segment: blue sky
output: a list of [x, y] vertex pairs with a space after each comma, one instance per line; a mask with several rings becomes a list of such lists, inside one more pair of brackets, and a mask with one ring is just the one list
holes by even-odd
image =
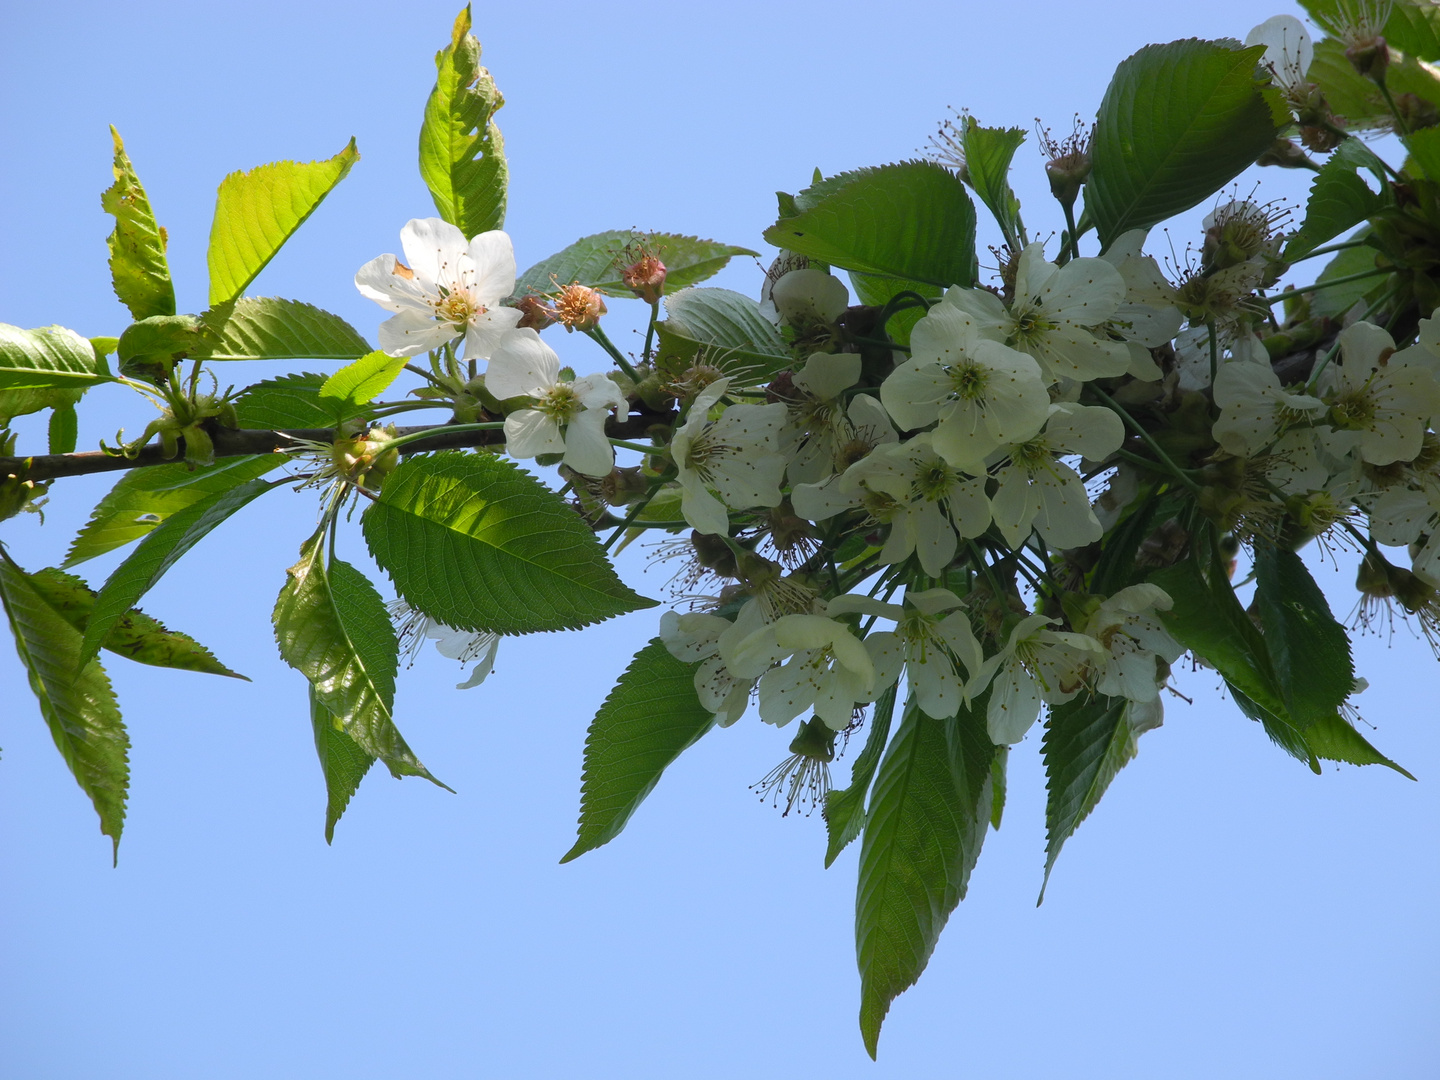
[[[1177, 703], [1061, 857], [1043, 908], [1034, 905], [1043, 866], [1043, 787], [1036, 733], [1012, 754], [1009, 808], [919, 986], [896, 1001], [873, 1065], [859, 1043], [852, 929], [855, 850], [824, 871], [821, 819], [783, 819], [746, 789], [782, 757], [789, 736], [749, 719], [705, 738], [671, 770], [619, 840], [569, 865], [585, 726], [631, 654], [653, 634], [657, 614], [643, 611], [585, 633], [506, 640], [490, 682], [459, 693], [455, 666], [428, 652], [401, 678], [397, 714], [410, 743], [458, 794], [373, 773], [327, 847], [302, 679], [275, 655], [268, 613], [316, 513], [312, 498], [275, 495], [206, 541], [147, 597], [145, 609], [204, 641], [253, 684], [109, 663], [134, 741], [132, 795], [119, 867], [49, 739], [8, 645], [0, 653], [0, 1073], [19, 1078], [748, 1076], [1428, 1077], [1439, 1067], [1436, 895], [1440, 748], [1433, 712], [1436, 660], [1406, 633], [1356, 646], [1374, 742], [1421, 778], [1345, 767], [1313, 777], [1222, 700], [1203, 672], [1184, 680], [1196, 706]], [[1189, 36], [1240, 36], [1273, 10], [1228, 2], [1206, 6], [916, 3], [882, 17], [874, 5], [724, 3], [696, 12], [675, 5], [476, 7], [476, 30], [508, 103], [500, 115], [514, 175], [508, 229], [524, 267], [589, 232], [633, 226], [694, 233], [760, 249], [777, 191], [803, 188], [815, 166], [828, 173], [912, 156], [951, 104], [993, 125], [1092, 114], [1115, 63], [1143, 44]], [[0, 321], [112, 335], [125, 325], [106, 273], [99, 193], [109, 182], [108, 122], [117, 125], [165, 226], [182, 310], [201, 309], [213, 191], [224, 173], [277, 159], [328, 157], [356, 135], [363, 159], [251, 290], [307, 300], [344, 315], [372, 340], [381, 312], [353, 291], [353, 270], [396, 243], [405, 220], [434, 212], [414, 166], [418, 119], [455, 11], [451, 3], [292, 3], [11, 5], [0, 18]], [[26, 567], [53, 564], [109, 481], [87, 478], [56, 485], [46, 516], [5, 523], [5, 540]], [[145, 425], [148, 406], [119, 392], [97, 392], [82, 416], [82, 444]], [[1056, 227], [1030, 141], [1015, 180], [1032, 227]], [[640, 591], [659, 596], [666, 575], [635, 556], [621, 570]], [[1303, 198], [1304, 178], [1265, 170], [1263, 195]], [[602, 367], [588, 341], [551, 340], [582, 373]], [[740, 259], [717, 283], [754, 293], [760, 272]], [[1340, 612], [1354, 603], [1346, 572], [1321, 574]], [[274, 367], [225, 370], [221, 381], [254, 382]], [[340, 553], [364, 562], [358, 529], [349, 530]], [[1198, 213], [1172, 230], [1181, 249]], [[101, 579], [116, 557], [84, 567]]]

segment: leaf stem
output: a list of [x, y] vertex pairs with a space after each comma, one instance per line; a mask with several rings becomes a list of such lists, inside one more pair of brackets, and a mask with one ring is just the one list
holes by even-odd
[[1317, 282], [1309, 286], [1298, 289], [1290, 289], [1261, 300], [1264, 304], [1271, 305], [1296, 296], [1366, 279], [1390, 274], [1394, 271], [1389, 268], [1381, 269], [1376, 269]]
[[661, 489], [662, 485], [657, 485], [643, 497], [634, 507], [620, 525], [616, 528], [602, 545], [602, 552], [608, 552], [620, 536], [633, 525], [639, 515]]
[[504, 426], [504, 421], [454, 425], [443, 425], [439, 427], [396, 437], [386, 443], [385, 449], [397, 449], [414, 442], [439, 434], [457, 434], [475, 431], [502, 430]]
[[634, 368], [611, 341], [600, 326], [596, 326], [585, 332], [607, 352], [624, 374], [637, 384], [641, 381]]

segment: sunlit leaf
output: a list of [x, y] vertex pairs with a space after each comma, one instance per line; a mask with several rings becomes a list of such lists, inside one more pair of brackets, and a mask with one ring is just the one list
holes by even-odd
[[125, 151], [120, 135], [112, 125], [114, 183], [101, 196], [102, 208], [116, 218], [116, 227], [106, 241], [110, 251], [109, 264], [115, 293], [137, 321], [151, 316], [176, 314], [175, 297], [166, 255], [167, 237], [165, 230], [157, 224], [146, 194]]

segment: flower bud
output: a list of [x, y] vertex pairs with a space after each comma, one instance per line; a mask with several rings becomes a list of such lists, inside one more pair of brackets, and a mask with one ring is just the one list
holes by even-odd
[[1345, 49], [1345, 55], [1357, 73], [1383, 86], [1391, 57], [1384, 36], [1377, 35], [1367, 40], [1359, 41]]
[[556, 313], [539, 296], [529, 295], [516, 302], [515, 306], [522, 314], [516, 328], [530, 328], [540, 331], [557, 321]]
[[1406, 130], [1412, 132], [1433, 127], [1440, 126], [1440, 110], [1432, 103], [1412, 93], [1407, 92], [1395, 95], [1395, 104], [1398, 117]]
[[1047, 158], [1045, 169], [1054, 197], [1065, 206], [1072, 206], [1092, 169], [1091, 151], [1094, 128], [1084, 126], [1077, 115], [1072, 133], [1061, 140], [1055, 140], [1048, 129], [1037, 126], [1039, 142]]
[[607, 310], [601, 293], [594, 289], [576, 282], [562, 288], [553, 304], [554, 317], [570, 331], [578, 330], [587, 331], [595, 328]]
[[621, 267], [621, 278], [625, 285], [639, 298], [652, 305], [657, 304], [663, 293], [667, 270], [665, 264], [657, 257], [647, 252], [631, 263]]
[[1256, 163], [1261, 166], [1275, 166], [1285, 168], [1315, 168], [1315, 164], [1298, 144], [1289, 139], [1277, 138], [1268, 149], [1259, 156]]

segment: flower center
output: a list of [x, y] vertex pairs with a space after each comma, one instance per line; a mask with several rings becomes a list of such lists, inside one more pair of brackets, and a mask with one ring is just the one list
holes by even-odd
[[1337, 427], [1348, 430], [1360, 430], [1372, 427], [1375, 419], [1376, 411], [1374, 402], [1367, 386], [1342, 394], [1331, 404], [1330, 414]]
[[558, 383], [542, 393], [537, 400], [535, 408], [548, 418], [561, 425], [567, 424], [582, 410], [583, 406], [578, 395], [570, 383]]
[[449, 290], [441, 285], [440, 290], [441, 298], [435, 305], [436, 319], [461, 327], [467, 326], [472, 319], [479, 315], [485, 314], [487, 310], [485, 306], [474, 301], [467, 290], [459, 289]]
[[1047, 440], [1038, 438], [1015, 446], [1011, 452], [1012, 461], [1031, 475], [1050, 465], [1051, 457]]
[[916, 475], [912, 485], [912, 491], [915, 498], [930, 502], [937, 502], [947, 497], [951, 488], [959, 479], [958, 474], [941, 461], [937, 460], [923, 466]]
[[1037, 305], [1016, 314], [1014, 333], [1015, 341], [1019, 344], [1035, 344], [1047, 334], [1055, 330], [1058, 325], [1045, 317], [1043, 312]]
[[952, 385], [951, 398], [971, 402], [984, 399], [991, 373], [990, 370], [970, 360], [966, 360], [951, 366], [948, 370]]

